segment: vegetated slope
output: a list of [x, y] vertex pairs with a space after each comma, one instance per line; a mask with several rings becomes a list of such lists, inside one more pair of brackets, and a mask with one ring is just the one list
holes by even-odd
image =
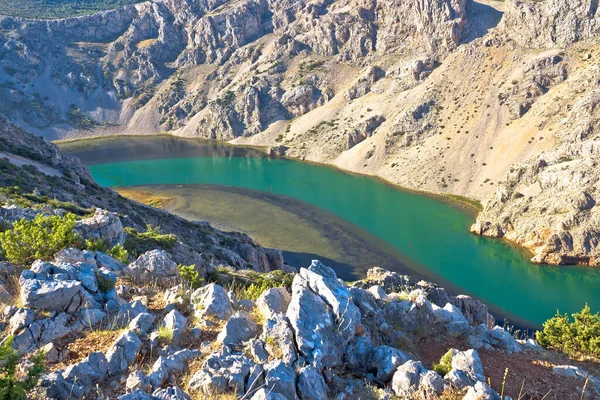
[[535, 251], [535, 262], [598, 264], [597, 168], [598, 37], [597, 8], [592, 0], [551, 0], [543, 2], [447, 1], [404, 2], [343, 0], [307, 2], [258, 0], [202, 2], [171, 0], [143, 3], [80, 18], [57, 21], [24, 21], [2, 18], [4, 50], [0, 55], [0, 94], [4, 99], [0, 111], [22, 126], [52, 138], [122, 133], [146, 134], [160, 131], [260, 145], [285, 145], [288, 155], [378, 176], [412, 189], [466, 196], [481, 200], [486, 206], [472, 230], [477, 233], [511, 239]]
[[121, 196], [112, 190], [100, 187], [93, 179], [88, 170], [77, 158], [64, 154], [54, 145], [42, 138], [31, 135], [5, 120], [0, 119], [0, 205], [15, 204], [22, 206], [37, 207], [46, 205], [83, 215], [93, 212], [95, 208], [101, 208], [118, 214], [124, 226], [133, 228], [141, 232], [145, 232], [148, 224], [167, 234], [173, 234], [178, 238], [176, 246], [165, 250], [169, 251], [176, 262], [187, 265], [194, 264], [201, 277], [210, 272], [213, 265], [222, 262], [235, 268], [247, 268], [260, 271], [266, 271], [283, 268], [283, 258], [280, 251], [262, 248], [246, 235], [239, 233], [227, 233], [214, 229], [208, 224], [190, 222], [165, 211], [135, 203]]
[[139, 0], [0, 0], [0, 15], [32, 19], [48, 19], [65, 18], [91, 14], [99, 11], [117, 8], [134, 3], [139, 2]]

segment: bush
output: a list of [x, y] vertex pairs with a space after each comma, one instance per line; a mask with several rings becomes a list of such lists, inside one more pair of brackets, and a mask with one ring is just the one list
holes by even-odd
[[104, 240], [103, 239], [99, 239], [94, 241], [87, 239], [86, 239], [84, 244], [84, 248], [91, 251], [100, 251], [106, 253], [108, 252], [108, 246]]
[[133, 257], [138, 257], [139, 255], [151, 250], [158, 248], [163, 249], [172, 249], [177, 243], [177, 237], [172, 234], [163, 234], [158, 227], [152, 227], [151, 225], [147, 225], [147, 232], [138, 232], [136, 229], [128, 227], [124, 229], [125, 233], [127, 234], [124, 247]]
[[22, 265], [30, 263], [38, 259], [50, 259], [57, 251], [73, 246], [81, 240], [78, 235], [74, 232], [75, 221], [75, 215], [68, 213], [64, 217], [56, 216], [46, 216], [39, 214], [31, 221], [22, 219], [13, 224], [13, 229], [0, 233], [0, 245], [4, 250], [6, 258], [10, 261]]
[[113, 258], [125, 264], [128, 262], [128, 251], [119, 243], [107, 252]]
[[39, 352], [31, 358], [32, 366], [25, 376], [17, 376], [17, 368], [20, 358], [20, 353], [12, 349], [12, 337], [9, 337], [0, 347], [0, 400], [24, 400], [28, 398], [27, 393], [33, 389], [37, 384], [40, 376], [44, 370], [44, 354]]
[[584, 308], [578, 313], [572, 314], [573, 319], [572, 323], [567, 314], [561, 315], [558, 311], [554, 317], [546, 321], [543, 325], [543, 330], [536, 332], [536, 338], [541, 346], [562, 352], [572, 357], [590, 357], [596, 359], [600, 359], [600, 316], [598, 313], [592, 314], [587, 303]]
[[293, 278], [293, 274], [287, 274], [282, 271], [274, 271], [264, 275], [258, 275], [254, 277], [254, 283], [251, 284], [244, 289], [240, 297], [241, 298], [252, 300], [256, 300], [267, 289], [278, 287], [285, 287], [290, 289]]
[[192, 289], [197, 289], [202, 286], [204, 282], [204, 278], [200, 278], [199, 274], [196, 269], [196, 266], [194, 265], [185, 266], [180, 264], [178, 268], [180, 276], [186, 285], [187, 285]]
[[443, 377], [451, 371], [452, 367], [452, 360], [453, 354], [452, 350], [448, 350], [440, 359], [439, 363], [434, 363], [433, 366], [433, 370], [437, 372], [439, 375]]

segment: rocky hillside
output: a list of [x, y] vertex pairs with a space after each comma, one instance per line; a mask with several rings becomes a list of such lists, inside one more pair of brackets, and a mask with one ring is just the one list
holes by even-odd
[[510, 239], [532, 250], [536, 262], [598, 265], [599, 258], [596, 173], [598, 126], [598, 8], [595, 0], [497, 1], [450, 0], [397, 3], [385, 0], [287, 1], [206, 1], [168, 0], [141, 3], [84, 17], [49, 21], [0, 18], [0, 76], [1, 112], [12, 121], [32, 131], [53, 138], [125, 133], [144, 134], [166, 131], [179, 135], [280, 147], [288, 156], [331, 164], [350, 170], [380, 176], [394, 183], [424, 191], [465, 196], [479, 200], [486, 206], [473, 229], [476, 233]]
[[204, 276], [220, 263], [225, 263], [239, 269], [250, 269], [262, 272], [287, 268], [280, 251], [263, 248], [246, 235], [238, 233], [226, 233], [215, 229], [208, 224], [190, 222], [161, 210], [139, 204], [126, 199], [111, 190], [103, 188], [95, 183], [86, 167], [76, 158], [64, 154], [54, 145], [42, 138], [31, 135], [4, 120], [0, 120], [0, 222], [12, 223], [23, 218], [32, 219], [38, 214], [52, 215], [68, 211], [80, 215], [81, 234], [86, 240], [108, 235], [106, 244], [114, 244], [124, 240], [123, 226], [133, 229], [134, 233], [147, 231], [147, 225], [157, 228], [164, 234], [175, 235], [175, 243], [166, 249], [178, 264], [195, 265], [200, 276]]
[[[264, 249], [243, 234], [221, 232], [207, 225], [188, 222], [163, 211], [137, 204], [97, 185], [77, 159], [65, 155], [44, 139], [30, 135], [4, 120], [0, 122], [0, 256], [12, 262], [0, 261], [0, 394], [10, 382], [33, 382], [27, 398], [68, 400], [79, 399], [164, 400], [219, 399], [281, 400], [288, 399], [452, 399], [475, 400], [538, 399], [591, 399], [600, 397], [598, 363], [572, 359], [540, 347], [535, 341], [496, 324], [485, 305], [468, 296], [454, 296], [433, 284], [373, 267], [363, 280], [347, 283], [337, 278], [333, 270], [317, 261], [299, 271], [285, 264], [278, 250]], [[70, 212], [76, 217], [70, 232], [60, 231], [73, 242], [57, 248], [53, 227], [31, 234], [22, 225], [45, 217], [66, 221]], [[41, 252], [29, 261], [15, 261], [16, 255], [34, 250]], [[129, 253], [112, 251], [124, 247]], [[6, 239], [15, 235], [21, 242]]]

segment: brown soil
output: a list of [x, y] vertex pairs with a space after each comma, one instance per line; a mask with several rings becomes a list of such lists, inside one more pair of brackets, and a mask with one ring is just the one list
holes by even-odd
[[[502, 389], [505, 371], [507, 375], [504, 385], [504, 396], [510, 396], [516, 400], [572, 400], [577, 400], [581, 399], [584, 381], [579, 379], [563, 377], [555, 374], [551, 371], [553, 366], [569, 364], [581, 367], [590, 373], [597, 374], [600, 369], [600, 364], [594, 362], [571, 360], [564, 355], [549, 351], [542, 354], [535, 352], [527, 352], [520, 354], [511, 354], [501, 351], [479, 350], [479, 355], [482, 361], [485, 375], [491, 385], [498, 393], [502, 393]], [[442, 342], [426, 339], [420, 343], [421, 359], [425, 367], [430, 368], [452, 347], [462, 350], [468, 350], [470, 347], [460, 340]], [[588, 386], [585, 398], [593, 395]]]
[[92, 352], [106, 352], [123, 330], [100, 330], [98, 331], [89, 331], [77, 332], [66, 336], [56, 341], [55, 344], [59, 350], [67, 349], [69, 352], [67, 357], [62, 362], [51, 365], [49, 369], [53, 371], [65, 368], [69, 365], [76, 363], [84, 359]]

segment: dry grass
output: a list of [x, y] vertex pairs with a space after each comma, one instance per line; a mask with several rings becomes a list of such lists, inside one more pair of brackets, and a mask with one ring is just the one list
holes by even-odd
[[[127, 188], [117, 188], [116, 191], [123, 196], [137, 202], [161, 209], [167, 209], [176, 202], [175, 197], [169, 197], [157, 196], [145, 191], [141, 191]], [[138, 49], [140, 44], [144, 42], [148, 42], [148, 40], [138, 43]]]
[[158, 39], [145, 39], [147, 40], [143, 40], [137, 43], [136, 46], [139, 49], [144, 49], [149, 47], [154, 44], [157, 40]]
[[61, 362], [53, 365], [48, 369], [52, 370], [57, 370], [65, 368], [69, 365], [79, 362], [93, 352], [105, 352], [109, 349], [116, 339], [125, 329], [117, 330], [103, 330], [78, 332], [64, 337], [54, 343], [60, 349], [69, 351], [67, 358]]

